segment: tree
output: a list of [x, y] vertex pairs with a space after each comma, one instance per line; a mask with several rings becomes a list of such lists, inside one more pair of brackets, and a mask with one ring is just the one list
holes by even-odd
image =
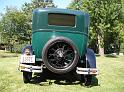
[[[100, 55], [104, 55], [104, 48], [105, 46], [106, 48], [106, 43], [108, 43], [107, 45], [109, 45], [106, 49], [106, 50], [111, 47], [115, 47], [112, 49], [114, 49], [118, 46], [114, 44], [118, 44], [120, 43], [120, 39], [119, 37], [120, 31], [122, 31], [123, 30], [122, 25], [121, 19], [122, 19], [121, 13], [122, 3], [121, 5], [121, 0], [110, 0], [112, 1], [108, 0], [77, 0], [75, 4], [74, 0], [70, 5], [69, 8], [74, 9], [78, 9], [89, 13], [90, 15], [91, 22], [90, 23], [90, 33], [92, 37], [92, 35], [94, 36], [92, 40], [96, 39], [98, 44], [99, 52]], [[111, 34], [112, 33], [116, 34], [113, 37], [112, 39]], [[110, 40], [113, 39], [114, 39], [114, 42]]]
[[0, 33], [3, 39], [2, 41], [7, 44], [8, 44], [12, 52], [12, 46], [13, 48], [14, 44], [18, 42], [19, 44], [23, 44], [29, 42], [29, 40], [31, 44], [31, 31], [32, 17], [32, 13], [33, 9], [40, 7], [42, 8], [51, 7], [55, 7], [55, 5], [54, 5], [52, 0], [32, 0], [32, 2], [30, 3], [25, 3], [22, 8], [22, 11], [20, 11], [15, 8], [8, 8], [7, 6], [6, 11], [6, 13], [1, 15], [3, 16], [2, 17], [0, 21]]
[[1, 34], [3, 27], [2, 29], [2, 24], [0, 20], [0, 45], [2, 42], [2, 38]]
[[40, 8], [47, 8], [47, 7], [51, 8], [55, 7], [54, 8], [56, 7], [53, 2], [53, 0], [32, 0], [32, 2], [30, 3], [25, 3], [22, 7], [22, 11], [28, 16], [30, 23], [32, 21], [31, 18], [32, 20], [32, 15], [33, 9]]
[[2, 34], [3, 42], [8, 44], [11, 49], [12, 52], [12, 47], [14, 44], [14, 43], [18, 41], [19, 43], [23, 43], [25, 41], [30, 41], [30, 36], [31, 38], [30, 34], [31, 35], [28, 30], [29, 28], [29, 24], [27, 23], [27, 19], [26, 15], [22, 12], [21, 12], [16, 9], [11, 8], [7, 8], [6, 12], [3, 16], [1, 20], [2, 28], [2, 32], [1, 32]]

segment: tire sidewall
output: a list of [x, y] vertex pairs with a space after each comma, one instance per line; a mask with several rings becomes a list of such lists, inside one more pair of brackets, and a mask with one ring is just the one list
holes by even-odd
[[23, 72], [23, 79], [24, 83], [30, 83], [30, 81], [32, 77], [32, 72]]

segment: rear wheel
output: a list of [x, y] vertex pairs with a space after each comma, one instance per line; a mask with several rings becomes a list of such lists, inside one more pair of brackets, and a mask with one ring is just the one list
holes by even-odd
[[42, 56], [43, 61], [46, 67], [51, 71], [55, 73], [62, 74], [62, 73], [66, 73], [72, 70], [77, 65], [78, 59], [79, 58], [78, 55], [76, 48], [72, 41], [64, 37], [59, 37], [52, 39], [47, 42], [43, 49]]
[[30, 81], [32, 77], [32, 72], [23, 72], [23, 79], [24, 83], [30, 83]]
[[90, 86], [92, 81], [92, 75], [85, 75], [85, 84], [84, 82], [85, 86]]

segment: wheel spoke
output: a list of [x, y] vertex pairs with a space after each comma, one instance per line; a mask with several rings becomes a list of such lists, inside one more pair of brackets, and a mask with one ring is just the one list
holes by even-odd
[[49, 56], [57, 56], [54, 54], [49, 54]]
[[55, 52], [56, 51], [55, 48], [50, 49]]
[[65, 55], [68, 51], [69, 54], [69, 52], [73, 52], [74, 51], [67, 49], [69, 50], [64, 50]]
[[65, 43], [62, 48], [63, 52], [66, 46]]
[[69, 66], [73, 61], [75, 53], [74, 54], [74, 49], [71, 47], [70, 46], [68, 43], [62, 42], [58, 41], [60, 42], [57, 42], [51, 45], [49, 49], [48, 50], [47, 56], [49, 64], [54, 67], [60, 69], [58, 68], [62, 68], [62, 69]]

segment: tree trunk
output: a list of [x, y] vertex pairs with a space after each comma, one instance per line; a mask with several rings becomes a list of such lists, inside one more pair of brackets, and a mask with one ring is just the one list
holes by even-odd
[[98, 41], [99, 53], [100, 56], [104, 56], [104, 42], [102, 37], [98, 34]]

